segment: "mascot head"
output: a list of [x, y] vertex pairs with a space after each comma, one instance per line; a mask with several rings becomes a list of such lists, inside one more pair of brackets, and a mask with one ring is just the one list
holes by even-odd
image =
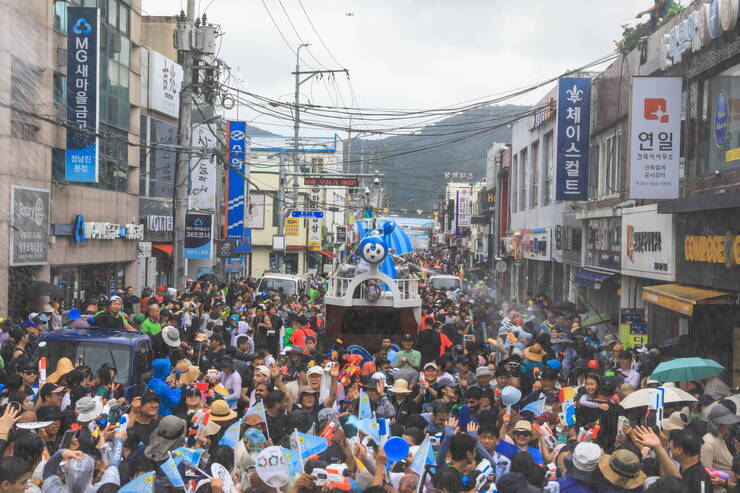
[[370, 236], [363, 239], [360, 244], [360, 255], [365, 261], [371, 264], [379, 264], [387, 257], [388, 249], [386, 242], [381, 238], [377, 236]]

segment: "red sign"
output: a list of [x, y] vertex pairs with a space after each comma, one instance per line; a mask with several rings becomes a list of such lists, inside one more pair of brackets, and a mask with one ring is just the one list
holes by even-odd
[[305, 185], [315, 185], [332, 186], [355, 187], [359, 187], [359, 180], [356, 178], [333, 178], [305, 177], [304, 180]]

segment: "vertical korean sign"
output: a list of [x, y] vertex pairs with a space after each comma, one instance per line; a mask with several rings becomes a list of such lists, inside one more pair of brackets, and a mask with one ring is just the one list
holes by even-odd
[[99, 31], [99, 12], [98, 8], [82, 7], [67, 7], [68, 20], [67, 29], [67, 106], [68, 118], [73, 124], [67, 128], [66, 142], [65, 179], [70, 182], [98, 182], [98, 140], [97, 135], [98, 127]]
[[309, 222], [308, 243], [308, 251], [320, 251], [322, 243], [321, 219], [317, 218], [311, 218]]
[[198, 259], [207, 259], [211, 258], [212, 233], [212, 220], [213, 216], [210, 214], [196, 214], [186, 213], [185, 227], [184, 254], [185, 258]]
[[630, 199], [670, 199], [679, 197], [679, 175], [682, 81], [682, 77], [633, 77], [631, 116]]
[[463, 234], [464, 230], [470, 228], [471, 224], [472, 209], [472, 205], [470, 189], [466, 188], [461, 188], [456, 193], [456, 235], [460, 236]]
[[588, 199], [588, 175], [590, 128], [591, 78], [560, 78], [558, 87], [557, 126], [556, 194], [556, 200], [576, 201]]
[[245, 220], [245, 183], [244, 176], [246, 171], [245, 160], [245, 144], [246, 124], [242, 121], [229, 121], [228, 126], [228, 159], [229, 167], [228, 172], [226, 200], [227, 222], [227, 231], [226, 238], [233, 239], [240, 239], [244, 238]]
[[204, 149], [214, 149], [216, 145], [216, 139], [208, 124], [194, 125], [192, 136], [192, 147], [205, 150], [201, 152], [197, 151], [192, 152], [189, 165], [190, 171], [190, 188], [188, 202], [188, 208], [192, 210], [200, 210], [211, 211], [215, 210], [216, 182], [216, 169], [209, 152]]

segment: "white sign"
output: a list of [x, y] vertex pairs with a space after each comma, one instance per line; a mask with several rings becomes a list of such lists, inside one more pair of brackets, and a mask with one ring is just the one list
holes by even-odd
[[147, 223], [147, 230], [153, 232], [170, 232], [174, 230], [174, 219], [172, 216], [150, 215], [146, 217]]
[[167, 115], [177, 118], [179, 114], [180, 91], [183, 79], [183, 67], [155, 51], [150, 51], [148, 82], [149, 108]]
[[462, 188], [457, 191], [456, 204], [456, 222], [457, 228], [466, 228], [471, 226], [472, 205], [470, 189], [466, 188]]
[[679, 197], [679, 169], [681, 134], [681, 105], [682, 77], [633, 77], [631, 116], [631, 139], [630, 184], [629, 195], [631, 199], [670, 199]]
[[322, 219], [316, 218], [312, 218], [309, 220], [308, 243], [308, 247], [309, 251], [319, 251], [321, 247], [322, 241], [322, 228], [321, 223]]
[[540, 228], [529, 231], [522, 231], [521, 241], [522, 251], [522, 256], [529, 259], [545, 261], [549, 261], [551, 253], [550, 230], [546, 228]]
[[152, 255], [152, 242], [138, 242], [137, 247], [137, 258], [150, 258]]
[[675, 268], [675, 248], [673, 218], [672, 214], [657, 214], [657, 204], [647, 206], [623, 209], [622, 216], [622, 273], [626, 275], [669, 281], [674, 281], [676, 277]]
[[255, 193], [250, 193], [248, 198], [249, 198], [246, 227], [253, 229], [264, 229], [265, 209], [265, 194]]
[[[216, 169], [210, 152], [196, 152], [191, 153], [189, 165], [191, 170], [190, 177], [189, 209], [201, 211], [215, 211], [216, 179]], [[207, 149], [216, 149], [216, 137], [207, 124], [200, 124], [193, 127], [192, 142], [192, 147]]]
[[87, 240], [114, 240], [120, 238], [124, 238], [128, 240], [144, 240], [144, 225], [138, 224], [132, 224], [120, 225], [115, 223], [101, 222], [84, 222], [84, 238]]

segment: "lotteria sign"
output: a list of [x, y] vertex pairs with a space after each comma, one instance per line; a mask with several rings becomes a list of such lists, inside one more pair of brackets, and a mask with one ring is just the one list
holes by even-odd
[[713, 40], [721, 37], [724, 33], [732, 31], [736, 27], [740, 13], [740, 0], [711, 0], [710, 2], [700, 4], [697, 9], [691, 12], [685, 20], [675, 26], [665, 34], [660, 42], [659, 51], [661, 69], [665, 70], [675, 64], [681, 63], [683, 54], [699, 51]]

